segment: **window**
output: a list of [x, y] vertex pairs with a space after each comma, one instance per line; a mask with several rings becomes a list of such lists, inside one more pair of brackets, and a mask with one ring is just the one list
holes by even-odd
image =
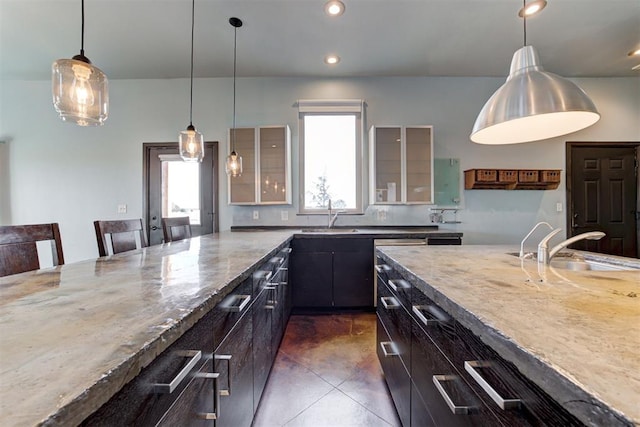
[[362, 100], [299, 100], [300, 121], [300, 203], [299, 212], [304, 213], [326, 213], [329, 199], [333, 209], [339, 209], [349, 213], [362, 213], [362, 135], [361, 124]]

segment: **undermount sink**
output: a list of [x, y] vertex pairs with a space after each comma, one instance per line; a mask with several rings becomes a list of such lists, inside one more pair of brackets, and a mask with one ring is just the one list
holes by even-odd
[[[602, 262], [583, 258], [570, 253], [558, 253], [550, 262], [549, 267], [576, 271], [621, 271], [638, 270], [638, 268], [631, 266]], [[529, 259], [536, 260], [536, 253], [526, 253], [523, 259]], [[518, 257], [519, 253], [507, 253], [510, 255]]]
[[316, 229], [302, 229], [301, 231], [305, 233], [349, 233], [356, 232], [359, 230], [357, 229], [352, 229], [332, 228], [320, 228]]

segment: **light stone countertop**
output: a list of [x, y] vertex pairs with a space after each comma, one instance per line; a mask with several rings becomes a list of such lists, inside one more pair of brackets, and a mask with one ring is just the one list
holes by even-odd
[[[522, 260], [506, 253], [519, 251], [513, 246], [464, 246], [407, 246], [378, 248], [385, 260], [398, 269], [427, 295], [506, 359], [512, 362], [528, 377], [586, 424], [597, 426], [640, 425], [640, 271], [577, 271], [539, 266], [534, 259]], [[601, 259], [623, 264], [640, 265], [640, 260], [583, 253], [586, 258]]]
[[237, 233], [225, 232], [124, 253], [113, 256], [0, 278], [0, 423], [3, 427], [43, 425], [76, 425], [98, 408], [187, 330], [258, 266], [275, 254], [292, 236], [291, 230], [251, 233]]

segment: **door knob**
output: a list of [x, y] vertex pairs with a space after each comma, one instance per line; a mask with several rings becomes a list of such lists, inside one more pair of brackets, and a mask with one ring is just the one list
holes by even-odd
[[154, 226], [151, 227], [151, 230], [154, 231], [158, 230], [160, 228], [158, 227], [154, 225]]

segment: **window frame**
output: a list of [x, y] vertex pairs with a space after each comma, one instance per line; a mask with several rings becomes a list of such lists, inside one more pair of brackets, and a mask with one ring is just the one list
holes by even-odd
[[327, 116], [346, 115], [355, 116], [355, 127], [356, 135], [355, 152], [356, 207], [349, 209], [341, 209], [347, 215], [360, 215], [364, 213], [363, 179], [364, 147], [363, 109], [364, 101], [353, 99], [349, 100], [298, 100], [299, 114], [299, 186], [298, 213], [310, 215], [319, 214], [328, 215], [328, 209], [320, 208], [305, 208], [305, 201], [306, 194], [305, 187], [305, 116]]

